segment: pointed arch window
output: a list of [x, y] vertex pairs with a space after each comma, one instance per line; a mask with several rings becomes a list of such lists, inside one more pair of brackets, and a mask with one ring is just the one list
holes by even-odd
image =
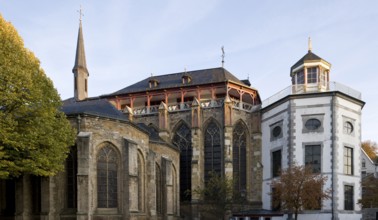
[[205, 182], [207, 182], [210, 178], [210, 172], [213, 172], [219, 175], [221, 175], [222, 171], [222, 156], [221, 143], [220, 130], [216, 123], [212, 120], [207, 127], [205, 133], [204, 141], [205, 157]]
[[115, 208], [118, 206], [117, 195], [118, 189], [117, 185], [118, 177], [118, 159], [117, 154], [111, 146], [108, 145], [100, 149], [97, 159], [97, 186], [98, 208]]
[[138, 207], [139, 211], [144, 211], [144, 180], [143, 176], [145, 172], [144, 173], [144, 169], [143, 156], [140, 154], [142, 153], [138, 153], [137, 163], [138, 165], [138, 202]]
[[161, 170], [158, 164], [156, 162], [155, 169], [155, 173], [156, 179], [155, 177], [156, 189], [156, 206], [157, 214], [160, 215], [162, 214], [162, 206], [163, 202], [162, 197], [162, 190], [163, 192], [162, 185]]
[[175, 132], [172, 143], [177, 146], [180, 150], [180, 199], [183, 201], [190, 201], [191, 199], [191, 195], [192, 194], [188, 193], [191, 189], [191, 172], [192, 152], [191, 135], [191, 131], [187, 125], [183, 123], [182, 123]]
[[67, 183], [67, 208], [77, 208], [77, 149], [75, 145], [71, 150], [70, 153], [67, 158], [66, 163]]
[[237, 192], [241, 192], [246, 190], [246, 155], [247, 129], [243, 124], [242, 122], [238, 122], [235, 126], [233, 130], [233, 178], [235, 182], [235, 189]]

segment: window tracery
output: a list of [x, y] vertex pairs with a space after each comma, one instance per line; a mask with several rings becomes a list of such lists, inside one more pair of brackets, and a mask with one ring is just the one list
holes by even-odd
[[180, 149], [180, 196], [181, 200], [186, 201], [191, 200], [191, 194], [187, 194], [188, 190], [191, 190], [191, 172], [192, 152], [191, 135], [191, 131], [187, 125], [183, 123], [177, 129], [173, 138], [172, 143]]
[[216, 123], [213, 121], [211, 122], [210, 122], [205, 132], [204, 144], [205, 152], [205, 182], [209, 181], [210, 176], [210, 172], [214, 172], [219, 175], [221, 175], [222, 167], [222, 156], [221, 143], [220, 130]]
[[98, 208], [116, 208], [118, 205], [117, 193], [118, 165], [118, 159], [117, 155], [115, 151], [111, 146], [108, 145], [100, 149], [97, 159], [97, 188]]
[[233, 178], [235, 182], [235, 190], [241, 192], [246, 190], [246, 153], [247, 129], [243, 124], [242, 122], [238, 122], [235, 126], [233, 132]]

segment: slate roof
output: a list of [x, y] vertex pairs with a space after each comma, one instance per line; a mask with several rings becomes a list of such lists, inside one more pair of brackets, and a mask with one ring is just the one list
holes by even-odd
[[307, 54], [306, 54], [298, 61], [291, 67], [291, 72], [296, 68], [301, 65], [306, 61], [322, 61], [328, 63], [330, 65], [329, 63], [317, 55], [311, 52], [313, 51], [309, 50]]
[[63, 101], [63, 105], [61, 110], [67, 115], [85, 114], [89, 114], [104, 117], [121, 120], [128, 121], [127, 117], [123, 115], [123, 113], [118, 110], [110, 103], [105, 99], [97, 98], [87, 99], [83, 101], [77, 101], [73, 98], [68, 99]]
[[[217, 83], [231, 81], [247, 86], [244, 82], [235, 77], [235, 76], [225, 69], [221, 67], [217, 68], [200, 70], [183, 72], [176, 73], [149, 77], [145, 79], [134, 84], [124, 88], [111, 94], [105, 95], [103, 96], [111, 96], [139, 92], [163, 89], [187, 86], [194, 86], [206, 84]], [[183, 75], [191, 76], [191, 83], [183, 85], [182, 82], [182, 77]], [[149, 81], [152, 79], [158, 81], [158, 86], [154, 88], [149, 88]]]

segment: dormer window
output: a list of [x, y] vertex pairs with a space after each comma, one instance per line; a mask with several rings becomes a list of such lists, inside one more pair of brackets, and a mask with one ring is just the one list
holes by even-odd
[[190, 84], [192, 79], [191, 78], [189, 75], [183, 75], [182, 78], [182, 84], [186, 85], [184, 84]]
[[150, 79], [149, 82], [149, 88], [154, 88], [158, 86], [159, 82], [158, 80], [154, 79]]

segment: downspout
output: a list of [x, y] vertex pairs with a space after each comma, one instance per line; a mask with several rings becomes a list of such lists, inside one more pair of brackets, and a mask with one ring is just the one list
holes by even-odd
[[335, 151], [336, 153], [335, 146], [335, 107], [334, 109], [335, 103], [334, 94], [332, 94], [331, 105], [331, 119], [332, 123], [331, 130], [331, 141], [332, 157], [331, 161], [332, 161], [331, 165], [332, 173], [331, 171], [332, 177], [331, 186], [332, 192], [331, 199], [332, 197], [332, 202], [331, 206], [332, 210], [332, 218], [330, 219], [334, 220], [335, 218], [334, 211], [335, 213], [335, 192], [334, 187], [335, 185], [334, 181], [335, 169], [335, 158], [336, 156]]

